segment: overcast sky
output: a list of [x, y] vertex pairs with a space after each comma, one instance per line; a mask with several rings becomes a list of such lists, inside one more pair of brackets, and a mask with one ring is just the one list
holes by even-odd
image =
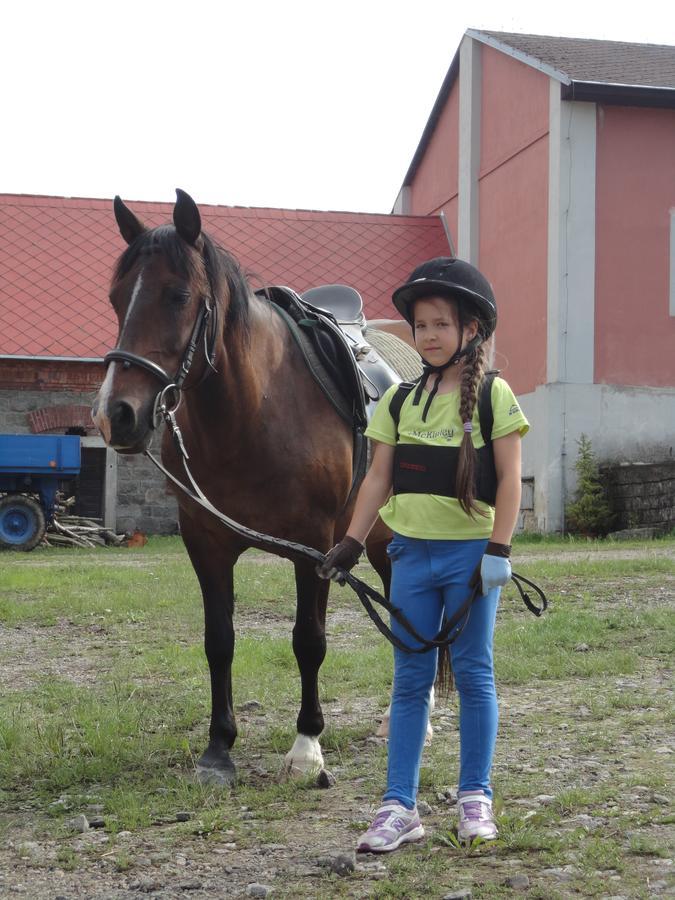
[[3, 100], [1, 110], [0, 193], [18, 193], [134, 199], [173, 200], [176, 185], [186, 189], [199, 203], [388, 212], [392, 206], [446, 72], [466, 28], [675, 44], [675, 7], [661, 0], [606, 4], [577, 0], [557, 3], [535, 0], [467, 2], [351, 0], [336, 2], [230, 0], [114, 0], [7, 0], [1, 7]]

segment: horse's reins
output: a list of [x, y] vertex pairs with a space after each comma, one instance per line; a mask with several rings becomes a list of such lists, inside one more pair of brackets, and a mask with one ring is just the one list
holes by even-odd
[[[126, 369], [133, 365], [139, 366], [162, 382], [162, 389], [158, 392], [153, 405], [152, 428], [156, 428], [162, 418], [168, 427], [192, 489], [188, 488], [177, 478], [147, 449], [143, 452], [163, 474], [187, 496], [252, 545], [279, 555], [309, 559], [320, 565], [325, 561], [325, 555], [314, 548], [261, 533], [237, 523], [215, 507], [202, 492], [192, 475], [187, 464], [189, 458], [182, 435], [175, 416], [181, 402], [183, 386], [191, 367], [200, 338], [203, 334], [207, 368], [199, 383], [215, 370], [215, 345], [217, 333], [217, 304], [204, 296], [204, 301], [176, 375], [173, 379], [161, 366], [143, 357], [120, 348], [113, 349], [104, 357], [104, 365], [120, 360]], [[472, 605], [483, 594], [479, 574], [475, 573], [470, 583], [471, 593], [462, 606], [442, 627], [434, 638], [428, 639], [420, 635], [402, 612], [371, 587], [350, 572], [344, 571], [342, 581], [352, 587], [374, 624], [392, 645], [407, 653], [420, 653], [449, 646], [458, 638], [468, 621]], [[548, 606], [547, 598], [541, 589], [530, 580], [513, 572], [512, 578], [526, 607], [536, 616], [540, 616]], [[374, 603], [383, 607], [420, 646], [411, 648], [398, 638], [384, 622], [375, 608]], [[541, 598], [542, 606], [537, 608], [523, 588], [522, 582], [533, 589]], [[212, 325], [210, 341], [207, 334], [210, 321]]]

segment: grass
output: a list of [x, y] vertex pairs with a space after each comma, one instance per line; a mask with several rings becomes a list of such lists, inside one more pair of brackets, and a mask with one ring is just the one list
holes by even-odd
[[[286, 845], [294, 837], [315, 847], [315, 832], [333, 844], [340, 833], [348, 846], [382, 788], [387, 748], [372, 738], [378, 713], [387, 705], [391, 682], [391, 653], [349, 590], [334, 587], [330, 596], [329, 652], [319, 678], [327, 725], [321, 740], [327, 765], [338, 775], [338, 788], [318, 792], [310, 779], [299, 783], [279, 780], [283, 757], [294, 740], [300, 687], [290, 641], [295, 606], [292, 567], [252, 552], [243, 558], [236, 572], [237, 640], [233, 671], [239, 735], [235, 754], [242, 780], [231, 792], [198, 783], [190, 775], [207, 739], [209, 700], [198, 585], [179, 539], [153, 539], [141, 550], [37, 550], [30, 554], [2, 554], [0, 613], [0, 674], [10, 688], [0, 695], [0, 869], [4, 863], [1, 846], [19, 831], [26, 840], [56, 841], [56, 862], [63, 871], [83, 873], [103, 864], [120, 877], [135, 869], [138, 852], [114, 841], [125, 830], [163, 851], [178, 848], [192, 856], [235, 842], [242, 853], [257, 853], [261, 844]], [[524, 611], [514, 590], [505, 591], [500, 608], [495, 651], [503, 717], [494, 774], [501, 837], [496, 844], [464, 848], [453, 841], [453, 812], [437, 799], [457, 779], [457, 698], [441, 703], [435, 715], [436, 736], [424, 756], [419, 795], [434, 807], [427, 841], [386, 859], [387, 880], [374, 879], [366, 868], [345, 879], [322, 871], [297, 883], [277, 882], [279, 896], [340, 897], [354, 890], [376, 897], [442, 896], [458, 886], [471, 885], [474, 897], [510, 896], [504, 880], [515, 871], [528, 872], [530, 897], [603, 896], [608, 890], [606, 871], [618, 872], [615, 894], [646, 897], [647, 877], [673, 839], [673, 815], [662, 799], [671, 785], [667, 736], [672, 730], [672, 705], [665, 681], [673, 644], [673, 537], [648, 543], [541, 539], [527, 535], [516, 540], [517, 570], [544, 586], [552, 605], [540, 620]], [[75, 846], [67, 819], [93, 806], [102, 808], [110, 844]], [[569, 881], [559, 882], [547, 869], [571, 865]], [[175, 823], [178, 810], [189, 810], [189, 822]], [[358, 572], [377, 584], [367, 565]], [[606, 824], [598, 831], [593, 821], [600, 816]]]

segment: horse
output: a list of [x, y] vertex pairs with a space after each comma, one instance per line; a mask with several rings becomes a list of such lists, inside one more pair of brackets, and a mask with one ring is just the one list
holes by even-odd
[[[122, 454], [138, 454], [148, 449], [157, 420], [157, 398], [171, 382], [182, 387], [182, 401], [173, 408], [195, 481], [214, 506], [248, 528], [325, 552], [346, 533], [355, 497], [352, 427], [340, 417], [313, 378], [284, 321], [266, 297], [255, 294], [236, 259], [203, 232], [198, 207], [189, 195], [178, 189], [172, 224], [147, 229], [118, 196], [114, 201], [115, 219], [127, 246], [115, 264], [109, 298], [120, 325], [116, 348], [107, 358], [107, 371], [91, 413], [107, 444]], [[208, 745], [196, 764], [200, 779], [234, 784], [236, 771], [231, 752], [237, 733], [232, 697], [233, 623], [233, 568], [243, 552], [256, 544], [229, 530], [188, 497], [178, 493], [180, 532], [201, 588], [204, 612], [204, 641], [211, 681], [211, 713]], [[297, 608], [291, 640], [300, 675], [301, 695], [296, 737], [284, 760], [285, 770], [293, 776], [320, 775], [325, 766], [319, 739], [325, 725], [318, 690], [318, 673], [326, 653], [325, 621], [330, 582], [317, 577], [314, 562], [294, 557]], [[389, 595], [390, 569], [386, 548], [392, 534], [379, 519], [367, 540], [366, 553]], [[162, 464], [177, 480], [183, 478], [179, 448], [165, 428], [161, 449]]]

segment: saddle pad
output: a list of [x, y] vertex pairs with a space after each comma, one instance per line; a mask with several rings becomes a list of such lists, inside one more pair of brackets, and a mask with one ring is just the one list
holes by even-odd
[[288, 287], [272, 286], [255, 292], [258, 296], [267, 298], [284, 320], [303, 355], [312, 375], [337, 412], [352, 428], [363, 430], [367, 423], [365, 394], [356, 361], [346, 339], [332, 315], [304, 301]]

